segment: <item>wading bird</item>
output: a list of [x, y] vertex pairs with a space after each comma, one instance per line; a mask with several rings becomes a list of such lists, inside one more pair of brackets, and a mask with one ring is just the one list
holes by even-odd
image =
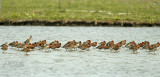
[[4, 50], [5, 52], [8, 48], [8, 42], [6, 42], [6, 43], [1, 45], [2, 48], [1, 48], [3, 51], [4, 54]]
[[31, 43], [32, 36], [29, 36], [31, 37], [24, 42], [26, 44]]

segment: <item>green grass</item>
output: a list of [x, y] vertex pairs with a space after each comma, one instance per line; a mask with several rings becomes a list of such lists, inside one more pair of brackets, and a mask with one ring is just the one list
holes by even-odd
[[[107, 21], [128, 21], [145, 22], [149, 22], [153, 23], [156, 22], [160, 22], [160, 0], [6, 0], [2, 0], [1, 3], [2, 4], [1, 7], [0, 20], [88, 20]], [[158, 2], [156, 6], [152, 4], [154, 1]]]

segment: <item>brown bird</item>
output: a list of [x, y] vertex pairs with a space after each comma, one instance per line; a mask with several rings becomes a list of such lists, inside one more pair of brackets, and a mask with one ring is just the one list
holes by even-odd
[[68, 48], [69, 50], [71, 45], [72, 45], [70, 41], [66, 43], [62, 48], [65, 48], [67, 52]]
[[44, 40], [41, 42], [45, 45], [47, 42], [48, 41]]
[[32, 44], [28, 47], [31, 47], [29, 48], [33, 50], [34, 48], [35, 50], [36, 45], [37, 44]]
[[58, 44], [59, 42], [60, 41], [56, 41], [56, 40], [51, 43], [53, 44]]
[[145, 41], [144, 44], [143, 50], [144, 49], [149, 49], [150, 43], [149, 41]]
[[141, 44], [137, 44], [139, 45], [131, 46], [129, 49], [133, 51], [133, 54], [137, 54], [138, 53], [137, 50], [139, 49], [140, 45]]
[[88, 41], [82, 43], [85, 45], [90, 45], [91, 44], [91, 40], [86, 40]]
[[109, 45], [108, 44], [104, 45], [103, 49], [104, 48], [105, 49], [109, 49]]
[[56, 49], [57, 45], [56, 47], [56, 44], [53, 44], [51, 45], [50, 46], [51, 49]]
[[158, 47], [160, 46], [160, 45], [159, 41], [158, 43], [152, 45], [155, 47], [155, 46]]
[[46, 40], [44, 40], [39, 42], [38, 41], [38, 45], [39, 49], [43, 49], [46, 43]]
[[61, 43], [57, 43], [56, 46], [56, 48], [60, 48], [61, 47]]
[[113, 40], [107, 43], [109, 47], [109, 49], [113, 50], [114, 46], [114, 41]]
[[52, 47], [52, 43], [50, 43], [49, 46], [50, 49]]
[[17, 47], [18, 43], [18, 41], [13, 41], [13, 42], [8, 45], [12, 47]]
[[142, 47], [143, 49], [144, 45], [144, 42], [140, 43], [139, 42], [140, 47]]
[[23, 44], [22, 46], [22, 43], [19, 43], [17, 46], [19, 52], [19, 48], [22, 48]]
[[87, 45], [84, 44], [79, 47], [82, 51], [83, 50], [87, 49]]
[[71, 44], [68, 48], [72, 50], [73, 48], [75, 51], [74, 47], [75, 49], [75, 44]]
[[75, 50], [77, 50], [77, 47], [78, 49], [81, 45], [81, 41], [77, 42], [76, 42], [75, 46]]
[[26, 56], [27, 55], [29, 55], [27, 53], [31, 51], [30, 50], [30, 49], [27, 45], [27, 47], [22, 50], [22, 51], [26, 52]]
[[92, 48], [93, 47], [96, 47], [97, 46], [97, 42], [95, 42], [91, 43]]
[[101, 42], [98, 44], [102, 44], [105, 45], [106, 43], [106, 41]]
[[113, 49], [115, 50], [115, 53], [120, 52], [118, 51], [120, 47], [119, 45], [115, 45]]
[[46, 51], [48, 48], [49, 50], [49, 44], [47, 44], [41, 49], [44, 49]]
[[22, 44], [22, 47], [23, 49], [27, 47], [29, 45], [27, 44]]
[[102, 49], [104, 48], [104, 44], [101, 44], [97, 47], [95, 48]]
[[127, 43], [125, 46], [125, 47], [130, 49], [132, 47], [136, 46], [136, 45], [135, 41], [134, 41]]
[[91, 46], [91, 42], [92, 41], [88, 40], [87, 41], [82, 44], [82, 45], [86, 45], [87, 47], [87, 49], [88, 51]]
[[1, 45], [1, 47], [6, 46], [4, 45], [8, 45], [8, 42], [6, 42], [6, 43]]
[[0, 46], [3, 48], [1, 48], [3, 51], [4, 54], [4, 50], [5, 52], [8, 48], [8, 43], [7, 42], [4, 44]]
[[37, 42], [35, 42], [31, 44], [34, 46], [37, 47]]
[[122, 45], [125, 45], [126, 44], [126, 40], [122, 40], [124, 41], [121, 41]]
[[154, 55], [156, 50], [157, 50], [157, 46], [151, 45], [149, 47], [149, 53], [152, 52], [154, 52]]
[[32, 36], [29, 36], [31, 37], [24, 42], [26, 44], [31, 43]]

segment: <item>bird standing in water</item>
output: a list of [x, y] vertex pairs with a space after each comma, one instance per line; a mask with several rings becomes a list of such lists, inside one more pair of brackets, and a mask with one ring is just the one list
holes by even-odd
[[29, 39], [27, 39], [24, 43], [26, 44], [31, 43], [32, 35], [31, 35]]
[[7, 49], [8, 51], [8, 42], [6, 42], [6, 43], [1, 45], [2, 48], [1, 49], [3, 50], [3, 54]]

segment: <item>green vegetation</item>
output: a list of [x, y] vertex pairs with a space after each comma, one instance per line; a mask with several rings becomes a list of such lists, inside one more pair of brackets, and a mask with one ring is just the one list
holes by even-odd
[[[160, 22], [160, 0], [2, 0], [1, 2], [2, 6], [1, 7], [0, 20], [87, 20], [106, 21], [129, 21], [144, 22], [148, 22], [152, 23], [156, 22]], [[154, 2], [157, 2], [157, 5], [154, 5]]]

